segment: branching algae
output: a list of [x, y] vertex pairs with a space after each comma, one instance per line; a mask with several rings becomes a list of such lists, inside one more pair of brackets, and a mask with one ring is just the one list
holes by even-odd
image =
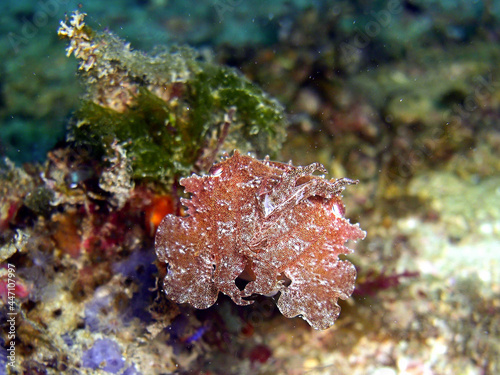
[[77, 11], [65, 22], [61, 22], [58, 35], [69, 40], [67, 55], [73, 54], [80, 60], [79, 69], [87, 90], [85, 98], [76, 115], [77, 122], [71, 131], [71, 138], [78, 146], [91, 150], [93, 157], [112, 154], [111, 145], [116, 142], [124, 147], [127, 155], [132, 161], [133, 177], [167, 182], [179, 176], [208, 169], [223, 152], [237, 148], [243, 152], [252, 151], [261, 154], [275, 155], [284, 140], [286, 122], [281, 105], [233, 69], [211, 63], [202, 59], [198, 53], [188, 47], [158, 48], [150, 55], [131, 49], [129, 45], [111, 33], [93, 31], [84, 22], [85, 14]]

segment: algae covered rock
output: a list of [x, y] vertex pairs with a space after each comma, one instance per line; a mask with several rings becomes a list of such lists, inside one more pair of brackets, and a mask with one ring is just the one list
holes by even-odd
[[74, 54], [80, 61], [79, 69], [87, 91], [80, 107], [76, 113], [76, 122], [70, 132], [70, 140], [90, 151], [93, 156], [109, 156], [113, 154], [111, 145], [115, 142], [122, 145], [132, 164], [133, 178], [157, 180], [167, 182], [193, 171], [204, 171], [224, 152], [237, 148], [243, 152], [254, 152], [260, 155], [275, 155], [284, 140], [286, 123], [282, 106], [249, 81], [234, 69], [214, 64], [204, 59], [195, 51], [186, 47], [158, 48], [149, 55], [131, 49], [130, 45], [108, 32], [94, 32], [84, 22], [85, 13], [75, 12], [67, 23], [62, 22], [58, 34], [70, 41], [67, 51], [68, 56]]

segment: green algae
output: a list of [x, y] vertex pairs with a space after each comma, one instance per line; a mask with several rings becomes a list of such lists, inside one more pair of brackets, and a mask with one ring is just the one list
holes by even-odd
[[[194, 50], [187, 47], [158, 48], [149, 55], [130, 49], [130, 45], [110, 33], [95, 33], [86, 26], [76, 30], [79, 36], [70, 38], [76, 49], [75, 55], [81, 60], [80, 68], [81, 76], [87, 92], [75, 114], [76, 121], [70, 132], [69, 139], [77, 146], [91, 150], [91, 157], [110, 157], [113, 153], [113, 143], [122, 146], [131, 162], [133, 179], [144, 179], [169, 183], [194, 171], [205, 171], [225, 152], [230, 152], [237, 147], [242, 153], [252, 152], [261, 157], [268, 155], [275, 158], [285, 137], [286, 120], [282, 106], [234, 69], [205, 60]], [[68, 53], [73, 51], [69, 46]]]

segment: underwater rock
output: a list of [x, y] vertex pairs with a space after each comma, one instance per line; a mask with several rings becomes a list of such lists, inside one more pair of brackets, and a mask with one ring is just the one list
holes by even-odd
[[251, 304], [253, 294], [268, 295], [281, 293], [277, 303], [280, 310], [287, 317], [301, 316], [315, 329], [326, 329], [332, 325], [340, 313], [337, 298], [346, 299], [353, 293], [356, 271], [351, 262], [337, 259], [339, 255], [352, 252], [343, 244], [347, 241], [365, 238], [365, 232], [344, 218], [344, 208], [340, 196], [346, 185], [358, 183], [346, 178], [327, 180], [323, 177], [311, 175], [315, 171], [327, 172], [318, 162], [302, 168], [266, 160], [260, 161], [235, 151], [233, 156], [212, 167], [208, 176], [197, 176], [181, 179], [180, 183], [192, 197], [181, 201], [187, 208], [188, 218], [168, 214], [159, 226], [156, 237], [156, 250], [159, 261], [168, 264], [162, 287], [168, 297], [178, 303], [189, 303], [199, 309], [207, 308], [214, 304], [220, 291], [229, 296], [239, 305]]

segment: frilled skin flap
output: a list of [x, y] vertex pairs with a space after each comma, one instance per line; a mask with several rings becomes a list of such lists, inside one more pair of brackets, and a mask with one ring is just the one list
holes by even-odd
[[[167, 269], [163, 284], [164, 291], [170, 299], [178, 303], [188, 303], [201, 310], [213, 306], [220, 291], [231, 297], [236, 304], [245, 305], [252, 303], [249, 297], [255, 294], [267, 295], [279, 292], [278, 307], [285, 317], [301, 316], [315, 329], [326, 329], [334, 323], [340, 313], [337, 298], [346, 299], [353, 293], [356, 274], [354, 266], [348, 261], [338, 259], [338, 255], [352, 252], [344, 245], [347, 240], [363, 239], [367, 234], [344, 218], [344, 209], [340, 194], [346, 186], [357, 182], [345, 178], [328, 180], [323, 177], [311, 175], [314, 171], [326, 172], [323, 166], [317, 163], [301, 167], [243, 156], [236, 151], [234, 155], [213, 166], [207, 176], [192, 176], [179, 181], [192, 198], [181, 200], [187, 208], [187, 217], [167, 215], [159, 226], [156, 236], [156, 251], [159, 261], [166, 263]], [[236, 284], [237, 277], [248, 282], [241, 291]]]

